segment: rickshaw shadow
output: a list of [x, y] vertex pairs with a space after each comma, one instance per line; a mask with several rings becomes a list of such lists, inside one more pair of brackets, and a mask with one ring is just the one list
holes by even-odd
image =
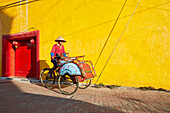
[[[57, 93], [65, 95], [60, 91], [58, 84], [56, 82], [51, 88], [47, 88], [47, 89]], [[69, 86], [65, 85], [60, 86], [62, 89], [69, 88]]]
[[[41, 80], [37, 80], [33, 78], [29, 78], [29, 82], [33, 84], [47, 89], [56, 92], [56, 93], [63, 94], [60, 92], [57, 83], [54, 84], [51, 88], [48, 88], [42, 85]], [[45, 66], [46, 68], [50, 68], [50, 66], [47, 64], [46, 60], [41, 60], [39, 62], [42, 65], [40, 66], [40, 70], [43, 70]], [[58, 89], [56, 90], [56, 89]], [[57, 91], [58, 90], [58, 91]]]
[[[42, 85], [41, 81], [40, 80], [30, 79], [30, 83], [32, 83], [33, 84], [47, 89], [57, 93], [59, 94], [63, 94], [59, 89], [57, 82], [52, 86], [53, 87], [48, 88]], [[65, 88], [69, 86], [67, 86], [62, 86], [62, 88]]]
[[[60, 94], [64, 94], [61, 92], [60, 91], [56, 91], [59, 90], [59, 88], [57, 84], [53, 85], [51, 88], [47, 88], [47, 89]], [[43, 86], [43, 87], [45, 87]], [[56, 90], [56, 89], [58, 89]]]
[[[48, 88], [42, 85], [41, 81], [40, 80], [30, 80], [30, 83], [34, 84], [35, 85], [42, 87], [47, 89], [60, 94], [64, 94], [59, 91], [59, 88], [58, 85], [56, 83], [51, 88]], [[56, 90], [56, 89], [58, 89]], [[58, 91], [57, 91], [58, 90]]]

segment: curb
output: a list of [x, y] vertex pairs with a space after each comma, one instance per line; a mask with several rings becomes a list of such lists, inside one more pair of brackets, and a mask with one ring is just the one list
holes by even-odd
[[[34, 79], [28, 78], [30, 79], [26, 78], [21, 78], [7, 77], [0, 77], [0, 79], [5, 80], [12, 80], [25, 82], [36, 83], [41, 83], [41, 80]], [[114, 89], [127, 89], [140, 90], [139, 88], [135, 87], [125, 87], [122, 86], [113, 88]], [[100, 88], [107, 88], [109, 87], [105, 87], [108, 85], [104, 86], [101, 86], [94, 84], [89, 85], [92, 87]], [[170, 90], [165, 89], [167, 90], [164, 92], [170, 92]], [[149, 91], [157, 91], [155, 90], [146, 90]], [[110, 89], [112, 90], [112, 88]], [[96, 86], [97, 86], [98, 87], [96, 87]]]
[[40, 82], [40, 80], [32, 79], [24, 78], [20, 78], [8, 77], [0, 77], [0, 79], [5, 80], [14, 80], [19, 81], [32, 82]]

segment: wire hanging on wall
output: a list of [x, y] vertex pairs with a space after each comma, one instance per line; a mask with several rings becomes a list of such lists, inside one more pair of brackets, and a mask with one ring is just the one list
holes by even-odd
[[104, 45], [100, 53], [94, 66], [94, 68], [97, 64], [100, 58], [101, 54], [102, 54], [105, 47], [113, 31], [113, 30], [115, 27], [120, 16], [122, 12], [127, 1], [128, 0], [125, 0], [125, 1], [121, 9], [115, 22], [109, 34], [107, 39], [106, 40]]
[[102, 74], [110, 59], [118, 44], [126, 29], [129, 23], [137, 8], [141, 0], [139, 0], [133, 12], [126, 25], [118, 40], [110, 55], [102, 70], [95, 84], [97, 83], [100, 78]]

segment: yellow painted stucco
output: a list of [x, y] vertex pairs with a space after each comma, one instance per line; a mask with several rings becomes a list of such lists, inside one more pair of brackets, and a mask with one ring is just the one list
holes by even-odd
[[[65, 49], [70, 52], [70, 56], [86, 55], [85, 59], [91, 60], [95, 64], [99, 55], [121, 9], [125, 0], [27, 0], [28, 4], [21, 3], [6, 7], [1, 7], [3, 6], [17, 1], [15, 0], [1, 0], [0, 3], [1, 8], [0, 13], [0, 36], [7, 34], [11, 34], [25, 31], [30, 28], [35, 28], [29, 30], [40, 30], [40, 70], [48, 65], [52, 68], [52, 64], [50, 61], [50, 52], [56, 38], [61, 36], [67, 40], [65, 44]], [[107, 43], [95, 68], [98, 76], [101, 74], [101, 76], [97, 84], [101, 83], [109, 85], [117, 85], [133, 87], [151, 86], [157, 88], [161, 88], [170, 89], [170, 37], [170, 25], [169, 21], [170, 11], [170, 0], [141, 0], [121, 39], [111, 57], [102, 74], [101, 71], [115, 46], [125, 27], [139, 0], [128, 0]], [[0, 38], [0, 44], [2, 47], [2, 38]], [[94, 84], [98, 77], [96, 77], [93, 82]], [[1, 46], [0, 53], [2, 53], [2, 48]], [[0, 70], [1, 72], [2, 65], [0, 65]], [[2, 64], [2, 60], [0, 59], [0, 64]], [[1, 59], [2, 59], [2, 55], [0, 55]]]

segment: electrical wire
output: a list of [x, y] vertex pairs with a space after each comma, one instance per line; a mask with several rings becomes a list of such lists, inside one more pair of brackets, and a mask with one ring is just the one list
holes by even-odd
[[27, 0], [22, 0], [20, 1], [15, 2], [2, 6], [0, 6], [0, 10], [1, 10], [12, 5], [18, 4]]
[[96, 62], [94, 66], [94, 68], [97, 64], [104, 49], [113, 31], [113, 30], [115, 27], [120, 16], [122, 12], [127, 1], [128, 0], [125, 0], [125, 1], [121, 9], [115, 22], [109, 34], [107, 39], [106, 40], [104, 45], [99, 55], [99, 57], [98, 57]]
[[109, 57], [102, 70], [95, 84], [97, 83], [101, 76], [108, 63], [110, 59], [118, 44], [126, 29], [129, 23], [137, 8], [141, 0], [139, 0], [132, 14], [125, 27], [118, 40], [116, 44]]

